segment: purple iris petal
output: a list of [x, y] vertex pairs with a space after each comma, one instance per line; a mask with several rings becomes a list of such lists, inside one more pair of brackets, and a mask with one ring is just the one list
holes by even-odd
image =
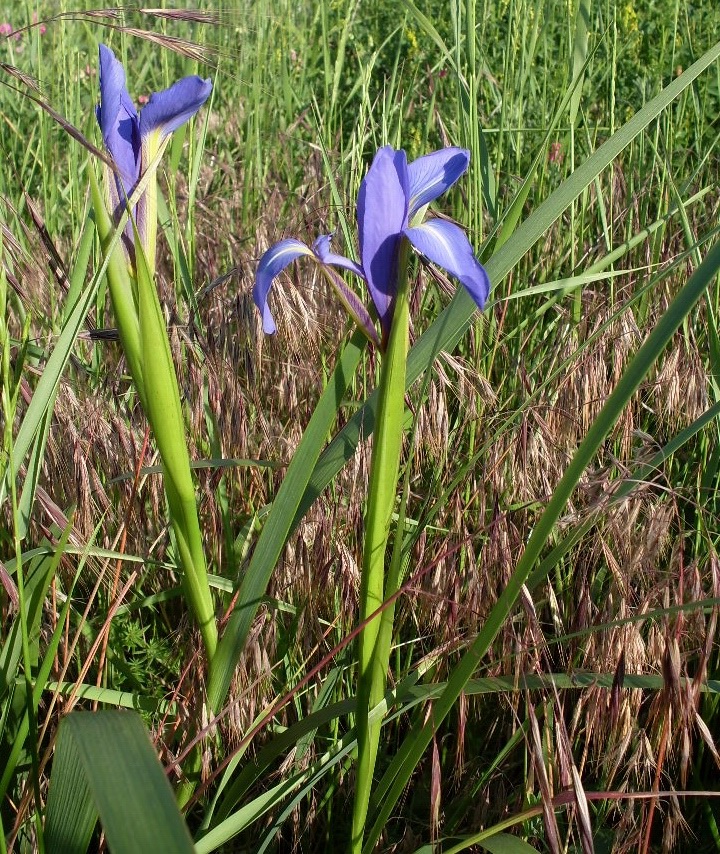
[[149, 101], [140, 113], [140, 133], [142, 138], [155, 131], [159, 131], [162, 138], [173, 132], [192, 117], [203, 105], [212, 91], [212, 83], [210, 79], [204, 80], [198, 76], [188, 76], [178, 81], [169, 88], [151, 95]]
[[99, 50], [100, 78], [100, 104], [95, 111], [105, 145], [118, 166], [123, 186], [118, 186], [118, 198], [112, 201], [124, 201], [124, 196], [132, 193], [141, 171], [141, 152], [143, 139], [156, 130], [163, 137], [172, 132], [190, 118], [205, 103], [212, 89], [212, 83], [197, 76], [190, 76], [182, 79], [164, 91], [152, 94], [148, 103], [139, 116], [127, 91], [123, 66], [117, 59], [111, 49], [101, 43]]
[[361, 264], [331, 251], [331, 235], [320, 235], [311, 249], [296, 239], [287, 239], [273, 246], [261, 259], [253, 292], [255, 301], [262, 314], [265, 332], [275, 332], [275, 327], [267, 303], [272, 282], [282, 269], [301, 255], [308, 255], [314, 258], [339, 295], [344, 305], [372, 341], [378, 342], [377, 333], [365, 307], [332, 267], [344, 268], [365, 279], [382, 325], [382, 339], [387, 341], [398, 284], [399, 246], [404, 235], [420, 253], [461, 281], [481, 309], [489, 294], [490, 285], [486, 272], [477, 260], [464, 232], [457, 226], [442, 220], [434, 220], [410, 228], [409, 219], [454, 184], [469, 166], [469, 152], [459, 148], [447, 148], [418, 159], [408, 166], [405, 151], [386, 146], [378, 150], [360, 187], [357, 208]]
[[323, 235], [318, 237], [313, 246], [313, 250], [317, 256], [324, 264], [338, 266], [348, 270], [365, 279], [364, 273], [361, 267], [355, 262], [345, 257], [334, 253], [330, 251], [330, 243], [333, 235]]
[[423, 207], [440, 196], [460, 178], [468, 168], [470, 154], [467, 150], [454, 147], [449, 147], [418, 158], [408, 165], [409, 185], [409, 219], [412, 220], [413, 216]]
[[490, 284], [486, 271], [477, 260], [464, 232], [456, 225], [441, 219], [432, 219], [416, 227], [406, 229], [405, 235], [417, 250], [431, 261], [446, 270], [459, 280], [468, 291], [479, 308], [483, 308], [489, 294]]
[[288, 238], [275, 244], [266, 251], [259, 262], [253, 292], [253, 298], [255, 303], [262, 315], [264, 333], [272, 334], [277, 330], [268, 305], [268, 296], [273, 281], [282, 270], [299, 257], [303, 255], [315, 256], [311, 249], [299, 240], [292, 238]]
[[378, 151], [360, 187], [357, 208], [361, 260], [370, 293], [385, 332], [389, 328], [391, 307], [397, 286], [397, 250], [400, 237], [408, 222], [409, 183], [407, 169], [406, 155], [403, 150], [395, 151], [391, 146], [385, 146]]
[[125, 87], [125, 74], [122, 66], [111, 50], [104, 45], [100, 45], [99, 52], [100, 74], [100, 104], [96, 111], [97, 118], [101, 128], [104, 143], [112, 156], [118, 168], [123, 186], [117, 185], [117, 196], [113, 195], [114, 206], [124, 199], [125, 194], [130, 194], [139, 176], [140, 164], [140, 133], [138, 115]]

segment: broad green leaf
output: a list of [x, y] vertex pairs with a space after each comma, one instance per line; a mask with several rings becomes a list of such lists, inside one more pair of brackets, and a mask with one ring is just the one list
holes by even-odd
[[[443, 850], [445, 854], [457, 854], [473, 846], [479, 846], [492, 854], [536, 854], [536, 849], [523, 840], [505, 833], [496, 833], [486, 838], [484, 833], [469, 838], [458, 844]], [[438, 847], [431, 845], [427, 845], [416, 850], [413, 854], [436, 854]]]
[[180, 558], [185, 596], [200, 629], [207, 658], [212, 668], [218, 637], [214, 603], [208, 582], [203, 537], [200, 527], [179, 389], [165, 323], [150, 265], [152, 259], [146, 259], [136, 231], [136, 261], [140, 358], [145, 397], [143, 403], [163, 463], [165, 488], [173, 531]]
[[[523, 840], [505, 833], [499, 833], [478, 842], [479, 846], [492, 854], [536, 854], [537, 850]], [[458, 852], [466, 848], [454, 847], [451, 851]], [[468, 843], [467, 847], [473, 843]]]
[[47, 849], [55, 854], [80, 854], [87, 849], [95, 821], [99, 817], [112, 854], [146, 854], [195, 852], [191, 837], [177, 806], [171, 786], [158, 759], [141, 718], [133, 711], [72, 712], [60, 724], [48, 795], [45, 834]]

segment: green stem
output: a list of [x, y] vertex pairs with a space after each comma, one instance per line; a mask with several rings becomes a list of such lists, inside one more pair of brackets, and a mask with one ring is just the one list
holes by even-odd
[[[379, 400], [371, 465], [360, 597], [360, 621], [364, 622], [383, 605], [385, 590], [385, 556], [393, 508], [395, 504], [403, 431], [404, 399], [409, 320], [408, 272], [409, 242], [403, 238], [400, 245], [398, 261], [398, 285], [388, 346], [383, 359], [379, 390]], [[366, 624], [359, 637], [358, 651], [359, 667], [356, 715], [358, 754], [351, 848], [353, 852], [361, 851], [382, 721], [369, 722], [369, 712], [383, 699], [388, 664], [385, 644], [378, 644], [382, 618], [377, 616]]]
[[218, 636], [214, 605], [208, 581], [202, 534], [199, 523], [194, 484], [192, 477], [180, 394], [165, 323], [155, 285], [142, 248], [136, 240], [136, 279], [138, 295], [138, 309], [143, 378], [146, 395], [146, 411], [162, 461], [166, 493], [183, 575], [183, 586], [187, 600], [199, 625], [210, 670], [217, 647]]
[[115, 228], [107, 211], [104, 195], [100, 189], [94, 168], [88, 170], [91, 189], [95, 222], [103, 254], [107, 259], [107, 267], [106, 274], [112, 306], [121, 343], [132, 379], [144, 410], [146, 410], [146, 402], [142, 368], [142, 355], [136, 297], [133, 291], [128, 262], [118, 239], [111, 248]]
[[[192, 477], [179, 389], [164, 319], [152, 274], [152, 263], [148, 261], [138, 234], [135, 230], [135, 269], [133, 273], [119, 242], [112, 243], [117, 226], [113, 226], [95, 175], [91, 168], [90, 177], [96, 224], [104, 253], [108, 255], [107, 276], [114, 314], [130, 373], [155, 439], [162, 462], [169, 513], [183, 576], [183, 587], [186, 599], [199, 625], [210, 670], [218, 641], [214, 604], [208, 582], [202, 535], [199, 523], [194, 485]], [[154, 187], [154, 173], [146, 177]]]

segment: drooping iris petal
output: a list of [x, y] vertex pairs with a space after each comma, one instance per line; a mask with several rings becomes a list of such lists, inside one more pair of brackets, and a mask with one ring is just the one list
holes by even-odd
[[413, 216], [423, 207], [440, 196], [460, 178], [468, 168], [470, 153], [464, 149], [453, 147], [449, 147], [421, 157], [408, 164], [409, 188], [409, 219], [412, 220]]
[[378, 151], [360, 187], [357, 209], [360, 249], [362, 264], [370, 293], [385, 331], [387, 331], [390, 321], [390, 311], [397, 286], [397, 250], [400, 237], [408, 222], [408, 209], [409, 187], [406, 156], [403, 150], [396, 151], [390, 146], [385, 146]]
[[318, 258], [325, 264], [338, 266], [353, 272], [361, 278], [365, 279], [364, 273], [359, 264], [343, 256], [333, 253], [330, 249], [330, 243], [333, 235], [323, 235], [318, 237], [313, 245], [313, 249]]
[[290, 263], [303, 255], [307, 255], [314, 258], [315, 256], [311, 249], [299, 240], [292, 238], [288, 238], [275, 244], [266, 251], [259, 262], [253, 290], [253, 298], [255, 303], [262, 315], [264, 333], [272, 334], [277, 330], [268, 305], [268, 296], [273, 281], [281, 271], [285, 269]]
[[[207, 100], [212, 89], [212, 83], [197, 76], [190, 76], [182, 79], [167, 89], [151, 95], [149, 101], [140, 114], [141, 162], [143, 171], [148, 168], [157, 154], [163, 140], [170, 134], [193, 116]], [[138, 203], [136, 213], [136, 221], [141, 241], [147, 257], [154, 262], [157, 230], [157, 185], [154, 177]]]
[[138, 115], [126, 89], [124, 69], [112, 51], [104, 45], [100, 45], [99, 52], [100, 76], [100, 104], [96, 111], [104, 142], [118, 168], [122, 183], [118, 188], [118, 197], [111, 200], [117, 204], [124, 199], [125, 194], [130, 194], [139, 176], [140, 162], [140, 132]]
[[151, 94], [149, 101], [140, 113], [140, 134], [143, 139], [150, 134], [157, 133], [160, 140], [178, 128], [192, 117], [202, 106], [208, 98], [212, 90], [212, 80], [204, 80], [198, 76], [188, 76], [178, 81], [167, 89]]
[[458, 226], [441, 219], [432, 219], [416, 227], [406, 229], [405, 235], [417, 250], [431, 261], [446, 270], [459, 280], [468, 291], [479, 308], [483, 308], [489, 294], [490, 284], [486, 271], [475, 257], [473, 250], [465, 234]]

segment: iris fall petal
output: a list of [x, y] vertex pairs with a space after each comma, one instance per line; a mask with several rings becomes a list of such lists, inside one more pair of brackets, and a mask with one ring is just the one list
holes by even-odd
[[140, 133], [143, 138], [152, 133], [158, 133], [161, 139], [174, 131], [191, 118], [203, 105], [210, 95], [212, 88], [212, 81], [198, 76], [188, 76], [178, 81], [169, 88], [151, 95], [149, 101], [140, 113]]
[[298, 258], [304, 255], [315, 257], [311, 249], [299, 240], [293, 238], [289, 238], [279, 242], [266, 251], [262, 257], [258, 266], [253, 293], [254, 302], [262, 314], [264, 332], [271, 335], [277, 330], [268, 305], [268, 297], [273, 281], [281, 271]]
[[456, 225], [441, 219], [432, 219], [419, 226], [407, 229], [405, 235], [419, 252], [432, 262], [443, 268], [460, 281], [468, 291], [479, 308], [483, 308], [489, 294], [490, 284], [486, 271], [476, 258], [464, 232]]

